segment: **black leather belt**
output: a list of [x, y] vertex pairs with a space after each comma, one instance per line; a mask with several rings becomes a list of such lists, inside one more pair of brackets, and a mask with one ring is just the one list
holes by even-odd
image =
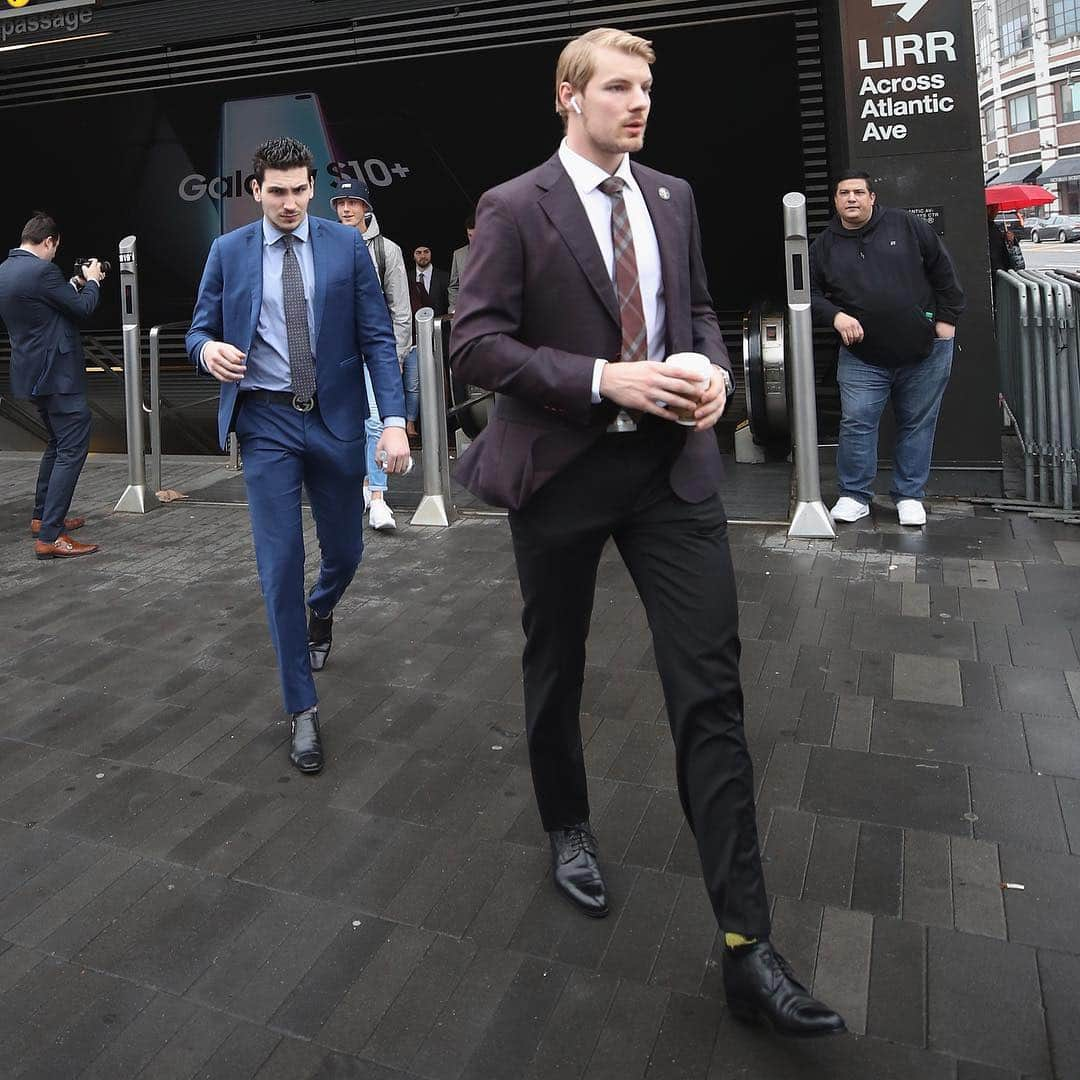
[[245, 398], [264, 404], [287, 405], [302, 413], [310, 412], [314, 407], [316, 398], [301, 399], [291, 391], [274, 391], [261, 389], [243, 391]]

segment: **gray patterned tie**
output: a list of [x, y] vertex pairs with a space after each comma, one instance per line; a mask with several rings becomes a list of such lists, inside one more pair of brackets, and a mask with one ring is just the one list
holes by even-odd
[[297, 257], [293, 249], [294, 236], [286, 235], [281, 238], [284, 245], [282, 276], [283, 297], [292, 389], [295, 399], [299, 402], [310, 402], [314, 397], [316, 390], [315, 366], [311, 351], [306, 300], [303, 281]]

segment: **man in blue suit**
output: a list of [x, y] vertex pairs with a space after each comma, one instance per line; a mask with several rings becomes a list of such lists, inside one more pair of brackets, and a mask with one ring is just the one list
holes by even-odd
[[32, 401], [50, 437], [39, 470], [31, 528], [37, 559], [72, 558], [98, 551], [97, 545], [76, 542], [67, 534], [85, 524], [84, 518], [66, 516], [90, 445], [91, 417], [86, 398], [85, 360], [76, 321], [91, 315], [98, 305], [103, 272], [96, 258], [81, 268], [85, 285], [81, 290], [66, 279], [54, 262], [60, 243], [59, 229], [53, 217], [37, 210], [23, 228], [20, 244], [0, 266], [0, 316], [6, 325], [11, 343], [10, 383], [13, 396]]
[[[333, 610], [349, 584], [361, 559], [367, 401], [363, 368], [366, 363], [385, 428], [376, 452], [387, 472], [404, 472], [410, 459], [404, 419], [404, 399], [391, 324], [372, 262], [357, 230], [306, 214], [314, 189], [313, 158], [307, 147], [289, 137], [267, 141], [255, 152], [252, 193], [263, 209], [263, 219], [218, 238], [211, 246], [186, 344], [192, 363], [221, 382], [219, 433], [222, 447], [235, 429], [242, 453], [257, 564], [278, 662], [285, 707], [292, 717], [291, 761], [301, 772], [320, 772], [324, 763], [312, 669], [321, 670], [330, 651]], [[304, 552], [301, 493], [307, 487], [321, 551], [320, 576], [306, 597], [308, 616], [305, 628]]]

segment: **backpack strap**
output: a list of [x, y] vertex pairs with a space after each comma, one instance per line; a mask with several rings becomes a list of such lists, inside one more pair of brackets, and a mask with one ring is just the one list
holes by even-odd
[[385, 292], [386, 260], [384, 238], [380, 232], [374, 239], [373, 243], [375, 258], [380, 284]]

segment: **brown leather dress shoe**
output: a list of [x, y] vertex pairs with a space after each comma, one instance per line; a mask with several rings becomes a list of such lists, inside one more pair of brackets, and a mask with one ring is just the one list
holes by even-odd
[[40, 560], [56, 558], [72, 558], [93, 553], [99, 551], [98, 544], [85, 544], [74, 541], [66, 535], [62, 534], [53, 542], [35, 541], [35, 557]]
[[[86, 519], [82, 517], [65, 518], [64, 525], [64, 529], [65, 533], [69, 533], [82, 527], [85, 523]], [[42, 523], [41, 519], [31, 519], [30, 527], [31, 535], [36, 539], [39, 535]]]

